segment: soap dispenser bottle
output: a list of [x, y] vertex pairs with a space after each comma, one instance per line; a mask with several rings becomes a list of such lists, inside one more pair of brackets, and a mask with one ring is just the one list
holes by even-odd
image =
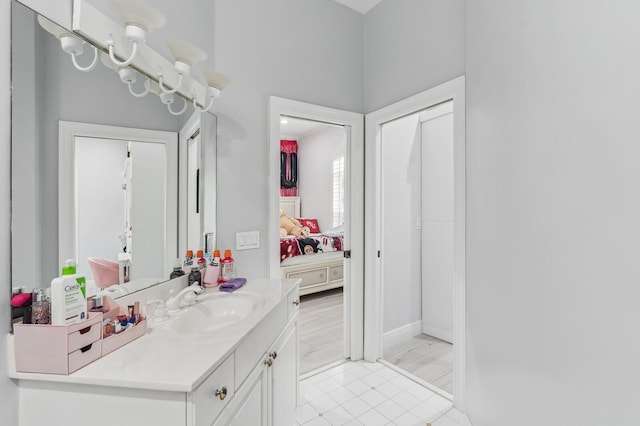
[[174, 265], [173, 270], [170, 274], [170, 279], [173, 279], [185, 275], [180, 259], [179, 258], [175, 261]]

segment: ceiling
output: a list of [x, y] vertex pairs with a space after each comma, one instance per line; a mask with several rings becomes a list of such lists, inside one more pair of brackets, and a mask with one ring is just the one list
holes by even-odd
[[338, 3], [342, 4], [359, 12], [365, 14], [370, 10], [376, 6], [382, 0], [333, 0]]
[[322, 122], [283, 116], [282, 119], [287, 119], [285, 124], [281, 119], [280, 131], [281, 135], [285, 137], [301, 138], [320, 129], [321, 128], [335, 125]]

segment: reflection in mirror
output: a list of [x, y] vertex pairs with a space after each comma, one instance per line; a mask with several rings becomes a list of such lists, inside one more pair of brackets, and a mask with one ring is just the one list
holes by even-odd
[[[95, 123], [115, 128], [128, 128], [133, 134], [104, 138], [122, 141], [136, 141], [135, 132], [141, 129], [152, 129], [177, 135], [186, 125], [193, 110], [191, 106], [183, 116], [173, 116], [154, 93], [141, 98], [132, 97], [126, 84], [122, 84], [117, 74], [100, 63], [90, 72], [79, 72], [60, 47], [60, 42], [38, 24], [35, 13], [14, 0], [12, 7], [12, 273], [11, 288], [22, 288], [27, 291], [49, 286], [52, 279], [61, 273], [61, 263], [65, 258], [77, 259], [79, 272], [92, 277], [86, 258], [92, 256], [117, 260], [119, 253], [124, 253], [119, 235], [124, 235], [121, 224], [115, 236], [85, 236], [86, 220], [76, 228], [72, 221], [68, 229], [74, 229], [81, 253], [74, 250], [63, 252], [59, 247], [66, 235], [61, 235], [60, 225], [75, 215], [59, 215], [59, 205], [76, 206], [69, 200], [74, 191], [60, 192], [69, 199], [59, 200], [59, 171], [73, 175], [73, 155], [63, 159], [68, 165], [59, 164], [59, 122]], [[165, 252], [156, 263], [164, 268], [140, 273], [163, 281], [169, 278], [167, 270], [186, 244], [186, 219], [183, 204], [184, 171], [182, 162], [178, 167], [177, 147], [173, 153], [165, 150], [165, 160], [155, 162], [165, 166], [153, 168], [155, 172], [164, 177], [166, 194], [179, 195], [178, 207], [172, 209], [177, 217], [171, 229], [166, 222], [162, 247]], [[195, 122], [208, 126], [201, 134], [201, 150], [208, 154], [203, 156], [201, 168], [206, 171], [199, 186], [203, 204], [215, 207], [215, 179], [205, 180], [206, 173], [215, 173], [215, 116], [197, 113]], [[108, 210], [125, 209], [121, 199], [117, 208], [102, 198], [87, 202], [81, 194], [79, 203]], [[203, 220], [212, 225], [210, 232], [215, 232], [215, 208], [208, 210]], [[140, 246], [134, 236], [128, 247], [134, 258], [140, 254]], [[103, 160], [103, 156], [91, 148], [86, 155], [93, 160]], [[101, 226], [90, 224], [92, 231], [105, 231]], [[145, 79], [138, 74], [137, 92]], [[138, 280], [137, 272], [132, 268], [130, 278]], [[92, 239], [93, 248], [81, 249]], [[137, 195], [133, 195], [132, 203], [134, 212]], [[94, 219], [95, 211], [83, 217]], [[99, 191], [86, 192], [95, 197]], [[140, 288], [132, 285], [130, 291]], [[92, 178], [82, 177], [85, 182]], [[83, 136], [93, 138], [93, 134]]]
[[166, 248], [176, 247], [177, 211], [177, 133], [85, 124], [60, 121], [59, 156], [59, 263], [63, 264], [66, 259], [74, 259], [78, 273], [82, 273], [87, 279], [88, 292], [93, 294], [93, 286], [112, 294], [120, 294], [124, 288], [111, 285], [128, 283], [125, 288], [139, 288], [141, 283], [154, 283], [165, 281], [170, 273], [175, 251]]

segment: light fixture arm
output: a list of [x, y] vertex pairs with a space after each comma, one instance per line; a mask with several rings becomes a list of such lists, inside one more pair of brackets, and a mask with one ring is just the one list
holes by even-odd
[[137, 51], [138, 42], [134, 40], [132, 42], [133, 47], [132, 52], [129, 58], [123, 62], [121, 62], [115, 57], [114, 48], [114, 44], [112, 39], [107, 41], [109, 52], [109, 56], [112, 62], [118, 66], [128, 66], [132, 61], [136, 55]]
[[97, 63], [98, 59], [98, 50], [94, 45], [93, 49], [94, 53], [94, 57], [92, 61], [88, 66], [84, 67], [78, 64], [77, 59], [76, 60], [77, 54], [75, 53], [70, 53], [70, 54], [72, 58], [73, 65], [79, 70], [84, 72], [88, 72], [94, 69]]
[[200, 108], [197, 104], [195, 95], [192, 99], [193, 104], [195, 109], [200, 112], [207, 112], [211, 109], [215, 102], [215, 98], [213, 97], [210, 98], [210, 102], [209, 103], [205, 108]]
[[150, 91], [151, 86], [150, 85], [150, 79], [146, 78], [144, 85], [145, 89], [143, 92], [139, 93], [134, 92], [134, 91], [132, 87], [132, 81], [127, 81], [127, 83], [130, 93], [135, 97], [141, 98], [142, 97], [146, 96]]
[[158, 83], [160, 88], [164, 93], [171, 94], [175, 93], [178, 90], [182, 83], [183, 78], [183, 74], [182, 73], [178, 73], [178, 81], [176, 85], [173, 89], [169, 89], [164, 86], [163, 81], [163, 75], [160, 71], [160, 73], [158, 73], [158, 78], [159, 76]]
[[172, 115], [181, 115], [186, 111], [188, 104], [188, 102], [185, 98], [184, 100], [184, 104], [183, 108], [179, 111], [173, 111], [171, 107], [171, 104], [173, 103], [167, 103], [167, 107], [169, 111]]

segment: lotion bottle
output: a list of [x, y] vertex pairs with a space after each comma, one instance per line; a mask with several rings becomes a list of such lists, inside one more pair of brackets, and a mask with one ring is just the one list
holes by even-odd
[[220, 278], [220, 252], [217, 248], [213, 253], [213, 257], [211, 263], [207, 266], [205, 274], [204, 273], [203, 283], [205, 287], [214, 287], [218, 285]]

